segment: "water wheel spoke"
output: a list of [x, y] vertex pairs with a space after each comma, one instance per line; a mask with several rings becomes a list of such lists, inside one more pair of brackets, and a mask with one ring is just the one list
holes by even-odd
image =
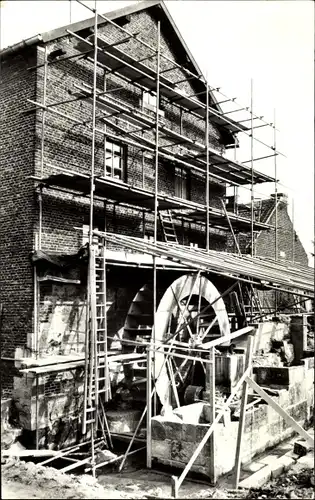
[[202, 283], [200, 279], [199, 288], [198, 304], [197, 313], [197, 317], [196, 332], [199, 332], [200, 318], [201, 302], [202, 296], [201, 289], [201, 285]]
[[200, 363], [203, 369], [205, 376], [206, 374], [206, 370], [205, 363], [201, 360], [203, 359], [200, 359]]
[[184, 384], [184, 380], [179, 369], [177, 372], [177, 368], [178, 368], [172, 356], [170, 359], [174, 369], [175, 369], [174, 374], [174, 376], [175, 378], [177, 374], [179, 378], [181, 383]]
[[186, 317], [184, 315], [187, 308], [187, 302], [184, 308], [180, 303], [178, 298], [176, 295], [174, 290], [172, 286], [171, 285], [171, 289], [172, 291], [177, 304], [177, 306], [180, 312], [181, 317], [179, 321], [179, 329], [177, 330], [181, 331], [183, 322], [184, 322], [188, 332], [192, 339], [194, 337], [191, 329]]
[[214, 325], [217, 322], [218, 318], [216, 315], [215, 317], [208, 326], [205, 331], [201, 336], [200, 334], [200, 341], [202, 342], [205, 337], [207, 336], [211, 329]]

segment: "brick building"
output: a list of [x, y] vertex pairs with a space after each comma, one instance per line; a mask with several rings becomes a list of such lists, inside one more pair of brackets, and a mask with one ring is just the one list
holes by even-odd
[[[277, 227], [277, 256], [280, 261], [286, 261], [304, 266], [308, 266], [308, 256], [294, 228], [293, 223], [288, 212], [288, 208], [287, 195], [278, 192], [277, 197], [277, 212], [276, 214], [275, 195], [271, 195], [269, 199], [255, 200], [254, 207], [255, 218], [260, 221], [271, 225], [274, 229], [269, 231], [260, 231], [255, 234], [254, 243], [254, 252], [256, 256], [263, 257], [271, 259], [275, 259], [276, 233], [275, 228]], [[242, 253], [247, 254], [251, 253], [251, 236], [242, 234], [239, 238], [239, 245]], [[238, 204], [238, 213], [245, 217], [250, 217], [251, 209], [250, 205]], [[233, 252], [234, 246], [233, 240], [230, 235], [228, 245]]]
[[[1, 329], [2, 353], [2, 387], [4, 395], [14, 397], [17, 407], [28, 406], [23, 426], [32, 432], [36, 427], [33, 403], [40, 396], [43, 405], [41, 427], [58, 420], [61, 413], [53, 409], [55, 394], [72, 394], [64, 404], [70, 413], [75, 411], [80, 371], [53, 371], [40, 378], [40, 394], [35, 393], [35, 380], [30, 374], [25, 378], [17, 368], [28, 365], [24, 358], [41, 358], [79, 355], [84, 353], [86, 284], [86, 258], [82, 248], [86, 242], [91, 214], [89, 197], [93, 196], [93, 228], [146, 239], [173, 239], [172, 243], [224, 251], [228, 249], [229, 220], [242, 239], [251, 229], [250, 214], [225, 210], [226, 186], [250, 184], [252, 177], [251, 169], [227, 159], [226, 150], [234, 146], [236, 134], [246, 128], [230, 119], [226, 120], [214, 96], [199, 76], [201, 72], [163, 3], [157, 0], [138, 4], [108, 14], [98, 22], [98, 65], [93, 58], [94, 18], [34, 37], [1, 51], [1, 108], [3, 140], [1, 146], [1, 235], [0, 302], [2, 306]], [[113, 335], [122, 329], [132, 300], [144, 283], [152, 281], [152, 262], [141, 262], [113, 244], [107, 244], [108, 272], [107, 285], [109, 333]], [[158, 285], [163, 290], [184, 272], [179, 266], [170, 268], [165, 263], [158, 268]], [[262, 246], [269, 245], [268, 229], [273, 220], [254, 220], [254, 229]], [[269, 176], [254, 171], [254, 183], [273, 181]], [[296, 261], [306, 264], [302, 248], [296, 246]], [[169, 217], [172, 212], [168, 237], [164, 216]], [[207, 160], [205, 144], [209, 152], [210, 173], [206, 172]], [[93, 97], [96, 101], [95, 128], [93, 122]], [[220, 291], [222, 285], [219, 277], [213, 280]], [[94, 188], [91, 194], [91, 167], [92, 163]], [[159, 151], [156, 155], [157, 128], [159, 135]], [[208, 124], [205, 109], [211, 109]], [[138, 44], [137, 35], [146, 43]], [[156, 226], [157, 213], [162, 221]]]

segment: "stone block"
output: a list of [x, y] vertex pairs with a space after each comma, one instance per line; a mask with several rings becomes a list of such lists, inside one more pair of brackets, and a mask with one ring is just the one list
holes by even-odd
[[282, 462], [278, 460], [277, 459], [273, 465], [271, 473], [271, 479], [274, 479], [280, 476], [284, 471], [284, 466]]
[[247, 489], [260, 487], [264, 484], [270, 479], [271, 475], [271, 465], [267, 465], [262, 468], [253, 474], [243, 480], [239, 482], [239, 487]]
[[165, 430], [166, 438], [171, 439], [181, 439], [182, 424], [179, 422], [166, 420], [163, 424]]
[[298, 455], [299, 456], [303, 456], [307, 454], [313, 447], [307, 442], [303, 439], [300, 439], [294, 443], [294, 450], [293, 448], [294, 453]]
[[196, 426], [196, 441], [199, 443], [202, 439], [206, 433], [210, 426], [209, 424], [200, 424]]
[[283, 466], [283, 471], [285, 472], [289, 470], [292, 465], [293, 464], [295, 463], [295, 459], [292, 457], [285, 455], [284, 455], [278, 459], [278, 464]]
[[159, 417], [156, 417], [151, 420], [151, 431], [152, 439], [158, 440], [162, 441], [166, 439], [166, 433], [164, 425], [161, 421], [157, 419]]
[[267, 464], [256, 461], [255, 461], [253, 462], [252, 462], [242, 465], [242, 470], [246, 472], [254, 473], [262, 469]]
[[181, 427], [181, 438], [183, 441], [192, 442], [196, 442], [198, 441], [197, 436], [197, 428], [200, 427], [193, 424], [182, 424]]
[[313, 374], [314, 366], [314, 357], [310, 357], [303, 360], [304, 365], [306, 370], [312, 370], [312, 375], [314, 380], [314, 372]]
[[272, 465], [278, 458], [274, 455], [266, 455], [268, 456], [261, 457], [259, 458], [259, 462], [265, 465]]
[[[193, 454], [198, 444], [174, 439], [172, 439], [170, 447], [171, 459], [172, 460], [178, 461], [186, 464], [189, 460]], [[200, 453], [195, 462], [198, 463], [201, 457]], [[202, 466], [204, 463], [204, 458], [203, 461]]]
[[153, 458], [162, 458], [166, 460], [170, 460], [171, 458], [171, 441], [169, 440], [160, 441], [153, 439], [152, 440], [151, 449], [151, 453]]
[[303, 468], [314, 469], [314, 452], [309, 452], [308, 454], [302, 457], [297, 460], [297, 464]]

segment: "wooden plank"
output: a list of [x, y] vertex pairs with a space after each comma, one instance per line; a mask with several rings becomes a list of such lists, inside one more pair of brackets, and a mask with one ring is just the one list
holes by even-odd
[[180, 406], [180, 404], [177, 390], [176, 385], [173, 369], [171, 365], [170, 359], [167, 359], [166, 363], [168, 367], [169, 375], [173, 391], [177, 407], [178, 409]]
[[25, 450], [21, 449], [23, 450], [17, 450], [15, 451], [5, 450], [1, 453], [5, 457], [31, 457], [29, 456], [36, 457], [53, 457], [53, 459], [59, 456], [59, 452], [55, 450], [41, 449], [29, 450], [25, 449]]
[[285, 421], [291, 427], [299, 434], [314, 448], [314, 438], [297, 423], [282, 407], [278, 405], [275, 400], [271, 397], [253, 380], [248, 376], [246, 378], [247, 383], [259, 394], [259, 396], [267, 402]]
[[75, 463], [69, 465], [61, 469], [60, 470], [60, 471], [65, 472], [67, 472], [76, 468], [80, 466], [90, 462], [91, 461], [91, 457], [89, 457], [82, 460], [78, 461]]
[[[248, 385], [246, 379], [243, 384], [241, 403], [240, 416], [238, 430], [236, 447], [235, 460], [235, 469], [234, 486], [237, 490], [238, 486], [240, 477], [241, 457], [241, 446], [245, 423], [246, 409], [248, 393]], [[252, 368], [253, 347], [254, 343], [254, 336], [250, 335], [248, 338], [246, 355], [245, 362], [245, 369], [251, 370]]]
[[228, 335], [219, 338], [214, 340], [200, 345], [203, 349], [209, 349], [213, 347], [215, 347], [221, 344], [233, 339], [251, 332], [254, 330], [254, 326], [248, 326], [234, 332]]

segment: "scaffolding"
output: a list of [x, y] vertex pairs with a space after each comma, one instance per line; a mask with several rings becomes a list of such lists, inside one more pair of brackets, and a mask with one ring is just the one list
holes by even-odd
[[[34, 177], [39, 192], [39, 232], [36, 249], [40, 250], [42, 242], [42, 191], [50, 189], [89, 199], [89, 261], [85, 355], [85, 370], [83, 432], [90, 426], [92, 457], [89, 463], [94, 474], [97, 467], [95, 460], [96, 431], [101, 430], [104, 440], [110, 438], [103, 402], [99, 395], [103, 393], [105, 404], [110, 397], [109, 365], [114, 357], [107, 349], [108, 336], [107, 327], [106, 270], [108, 265], [107, 250], [109, 244], [150, 256], [153, 275], [153, 324], [156, 325], [157, 297], [157, 274], [159, 259], [170, 261], [175, 269], [182, 266], [195, 272], [212, 273], [230, 279], [235, 284], [243, 283], [248, 286], [251, 303], [250, 322], [263, 315], [254, 289], [259, 289], [290, 292], [305, 298], [313, 294], [312, 276], [297, 265], [286, 265], [278, 263], [278, 201], [277, 156], [283, 154], [276, 148], [276, 125], [253, 113], [253, 85], [251, 85], [251, 107], [246, 109], [237, 103], [234, 97], [230, 99], [218, 89], [212, 88], [203, 74], [196, 74], [163, 53], [161, 41], [161, 22], [157, 22], [156, 40], [151, 45], [110, 18], [102, 15], [94, 8], [76, 0], [94, 14], [93, 32], [79, 34], [67, 29], [68, 38], [77, 42], [70, 56], [50, 60], [45, 46], [44, 62], [29, 70], [43, 69], [43, 101], [27, 100], [33, 106], [28, 112], [41, 112], [40, 176]], [[75, 127], [80, 126], [91, 134], [90, 174], [45, 162], [45, 126], [47, 113], [56, 115]], [[110, 233], [106, 231], [96, 231], [94, 227], [95, 201], [103, 203], [105, 221], [108, 205], [139, 209], [153, 216], [153, 241]], [[168, 196], [159, 191], [159, 164], [162, 159], [178, 168], [197, 173], [206, 179], [205, 203], [199, 203], [178, 197]], [[49, 102], [47, 88], [50, 67], [70, 60], [83, 58], [89, 63], [93, 73], [93, 85], [74, 84], [69, 99]], [[115, 141], [140, 152], [142, 160], [142, 187], [134, 186], [113, 178], [122, 166], [111, 164], [113, 176], [107, 176], [106, 163], [107, 141]], [[266, 182], [275, 185], [275, 227], [255, 217], [254, 185]], [[204, 248], [195, 249], [179, 244], [176, 234], [176, 223], [197, 223], [203, 228], [205, 239]], [[114, 93], [125, 86], [154, 96], [156, 104], [149, 112], [121, 101]], [[275, 231], [275, 248], [274, 263], [255, 257], [255, 237], [263, 230]], [[153, 330], [147, 362], [147, 427], [147, 443], [150, 438], [151, 398], [156, 396], [151, 386], [151, 372], [156, 381], [154, 354], [157, 344]], [[234, 159], [210, 144], [210, 123], [234, 137]], [[231, 233], [238, 255], [213, 251], [211, 247], [211, 228]], [[219, 199], [218, 207], [211, 206], [211, 182], [234, 188], [234, 206], [232, 212], [227, 209], [225, 196]], [[249, 137], [251, 146], [250, 167], [236, 160], [237, 134], [244, 134]], [[160, 105], [162, 101], [175, 107], [180, 115], [180, 132], [167, 125], [161, 114]], [[193, 139], [183, 131], [182, 117], [185, 113], [204, 128], [204, 139]], [[240, 186], [250, 191], [250, 219], [238, 213], [237, 193]], [[95, 170], [96, 135], [104, 137], [104, 175], [99, 175]], [[231, 111], [223, 112], [219, 105], [228, 101], [250, 115], [248, 119], [238, 122], [230, 118]], [[80, 120], [74, 111], [66, 112], [64, 106], [84, 103], [91, 105], [91, 116]], [[254, 169], [254, 162], [268, 158], [274, 159], [274, 177], [269, 176]], [[146, 156], [154, 165], [154, 190], [145, 187], [144, 164]], [[274, 133], [274, 143], [270, 146], [253, 134], [257, 128], [270, 126]], [[251, 233], [250, 256], [241, 254], [237, 236], [241, 232]], [[151, 53], [136, 59], [122, 47], [131, 40], [139, 53], [143, 47]], [[35, 269], [34, 330], [38, 339], [37, 327], [39, 282]], [[254, 159], [253, 151], [255, 141], [271, 150], [271, 154]], [[115, 41], [105, 38], [99, 29], [100, 25], [113, 27], [117, 35]], [[203, 89], [192, 95], [187, 94], [182, 85], [189, 82]], [[138, 356], [119, 354], [121, 363], [132, 363]], [[131, 448], [145, 413], [143, 414], [123, 459], [122, 466]], [[172, 229], [165, 230], [161, 217], [166, 212]], [[158, 240], [158, 222], [160, 216], [165, 242]], [[113, 76], [121, 83], [116, 87], [110, 88], [108, 76]], [[98, 80], [100, 69], [104, 75], [102, 91]], [[185, 78], [176, 79], [177, 73], [184, 74]], [[96, 252], [95, 235], [100, 245]], [[250, 121], [250, 128], [243, 124]], [[154, 402], [153, 413], [157, 410]]]

